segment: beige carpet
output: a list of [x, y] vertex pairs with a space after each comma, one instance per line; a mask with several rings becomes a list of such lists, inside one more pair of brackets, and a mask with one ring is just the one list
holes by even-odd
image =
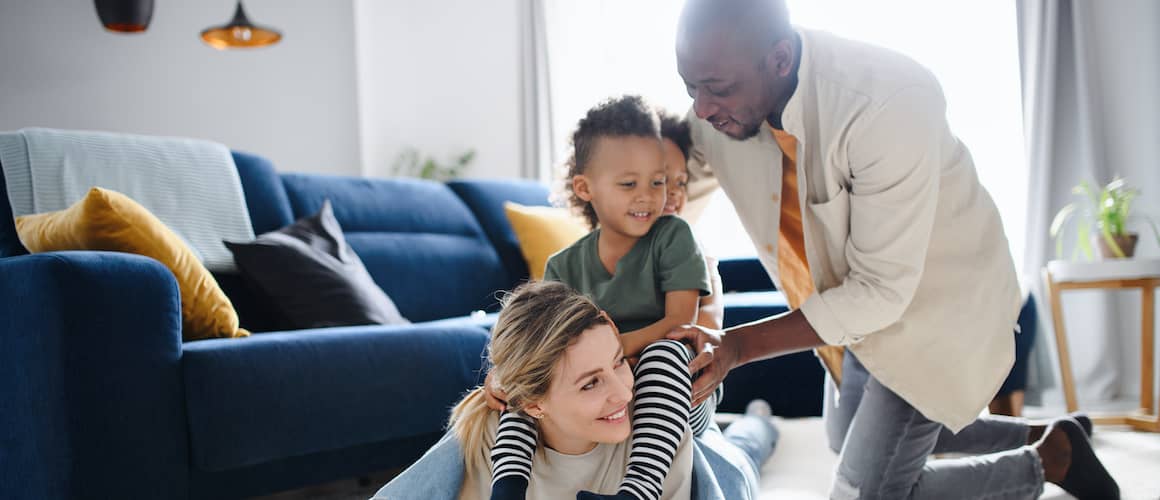
[[[762, 499], [794, 499], [811, 500], [827, 498], [836, 458], [826, 445], [824, 428], [819, 418], [786, 420], [776, 419], [781, 435], [778, 447], [769, 461], [763, 466], [761, 483]], [[1093, 440], [1098, 455], [1120, 485], [1124, 500], [1160, 500], [1160, 434], [1140, 433], [1124, 427], [1096, 427]], [[1073, 498], [1050, 483], [1041, 499], [1061, 500]]]

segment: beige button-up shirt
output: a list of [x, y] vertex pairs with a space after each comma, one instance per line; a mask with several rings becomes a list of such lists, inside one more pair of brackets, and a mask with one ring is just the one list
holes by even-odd
[[[1015, 360], [1013, 332], [1021, 301], [1017, 277], [997, 208], [978, 180], [970, 153], [949, 129], [941, 87], [929, 71], [901, 54], [816, 31], [799, 30], [802, 43], [798, 85], [782, 116], [784, 129], [798, 139], [799, 190], [807, 257], [816, 291], [800, 308], [824, 342], [849, 347], [873, 376], [929, 418], [957, 431], [972, 421], [996, 393]], [[734, 205], [766, 271], [780, 287], [776, 271], [782, 158], [769, 129], [745, 141], [732, 140], [689, 112], [694, 145], [689, 166], [695, 177], [715, 177]]]

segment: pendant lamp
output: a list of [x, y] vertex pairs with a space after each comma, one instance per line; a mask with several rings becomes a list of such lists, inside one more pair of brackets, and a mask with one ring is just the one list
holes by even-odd
[[95, 0], [95, 4], [99, 18], [103, 26], [109, 31], [123, 33], [135, 33], [144, 32], [149, 25], [153, 11], [154, 0]]
[[280, 41], [282, 37], [281, 33], [273, 29], [255, 25], [248, 20], [240, 0], [238, 0], [236, 9], [233, 19], [225, 25], [208, 28], [201, 32], [201, 37], [205, 43], [217, 49], [222, 50], [241, 48], [253, 48], [271, 45]]

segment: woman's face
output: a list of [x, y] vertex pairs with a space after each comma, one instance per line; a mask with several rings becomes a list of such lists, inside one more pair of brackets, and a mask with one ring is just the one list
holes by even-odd
[[558, 361], [548, 393], [542, 401], [527, 408], [525, 412], [539, 419], [541, 433], [546, 444], [556, 451], [567, 454], [581, 454], [591, 450], [599, 443], [618, 443], [627, 439], [631, 431], [630, 418], [633, 382], [633, 375], [624, 355], [617, 333], [611, 323], [591, 328], [582, 333], [576, 342], [566, 350], [562, 359]]

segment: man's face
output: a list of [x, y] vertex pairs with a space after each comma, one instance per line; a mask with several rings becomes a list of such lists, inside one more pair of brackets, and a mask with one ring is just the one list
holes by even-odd
[[705, 33], [692, 39], [678, 41], [677, 50], [678, 70], [693, 101], [693, 108], [696, 115], [712, 124], [717, 130], [737, 140], [745, 140], [757, 134], [774, 107], [773, 91], [776, 83], [769, 80], [762, 55], [743, 49], [739, 43], [727, 34]]

